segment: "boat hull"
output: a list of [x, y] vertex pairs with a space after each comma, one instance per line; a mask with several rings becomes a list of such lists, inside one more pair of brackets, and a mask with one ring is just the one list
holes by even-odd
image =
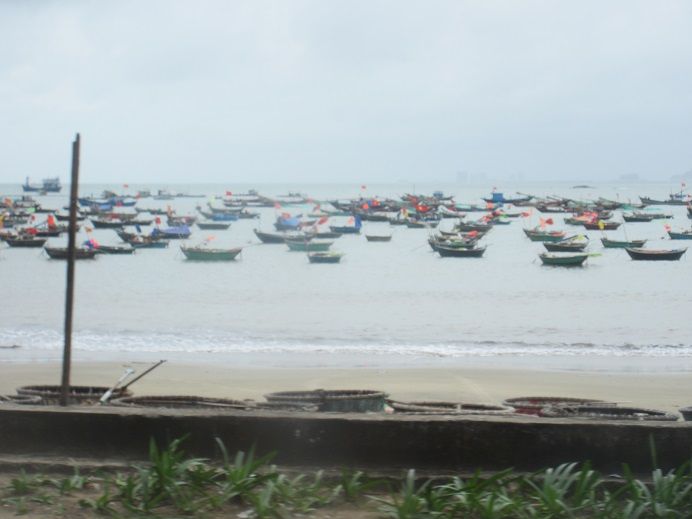
[[625, 248], [627, 252], [633, 260], [656, 261], [677, 261], [683, 256], [687, 249], [667, 250], [651, 250], [635, 248]]
[[560, 266], [567, 267], [582, 266], [588, 257], [588, 254], [574, 254], [562, 256], [544, 253], [539, 255], [541, 260], [544, 265], [553, 266]]
[[187, 260], [196, 261], [233, 261], [241, 252], [243, 248], [225, 249], [217, 249], [195, 248], [181, 247], [181, 250]]

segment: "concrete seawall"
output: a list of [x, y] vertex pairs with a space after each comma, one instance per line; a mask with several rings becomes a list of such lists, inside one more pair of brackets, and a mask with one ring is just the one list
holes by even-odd
[[665, 468], [679, 466], [692, 457], [692, 427], [684, 422], [654, 422], [592, 421], [505, 416], [396, 416], [373, 414], [294, 413], [229, 411], [157, 410], [104, 407], [54, 407], [3, 405], [0, 409], [0, 454], [139, 460], [146, 459], [149, 439], [154, 438], [162, 444], [188, 434], [184, 449], [191, 455], [215, 458], [219, 453], [214, 438], [221, 438], [230, 453], [255, 446], [258, 454], [276, 452], [274, 462], [284, 465], [320, 466], [347, 466], [363, 468], [412, 468], [438, 470], [493, 470], [513, 467], [518, 470], [533, 470], [571, 461], [591, 461], [596, 469], [620, 472], [622, 463], [627, 463], [635, 471], [651, 470], [650, 441], [654, 443], [659, 466]]

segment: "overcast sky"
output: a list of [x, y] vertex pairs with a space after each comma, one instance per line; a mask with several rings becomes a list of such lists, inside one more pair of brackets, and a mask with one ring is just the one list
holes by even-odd
[[459, 171], [499, 178], [552, 179], [597, 179], [632, 174], [663, 180], [692, 169], [692, 1], [436, 1], [323, 0], [231, 1], [4, 1], [0, 5], [0, 183], [58, 174], [68, 180], [70, 141], [77, 130], [83, 134], [82, 182], [378, 182], [425, 179], [453, 181]]

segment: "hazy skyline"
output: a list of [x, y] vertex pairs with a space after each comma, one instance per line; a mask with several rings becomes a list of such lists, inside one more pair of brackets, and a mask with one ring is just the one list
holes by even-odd
[[653, 2], [457, 1], [244, 1], [154, 1], [0, 2], [0, 104], [1, 130], [0, 177], [4, 183], [56, 175], [67, 181], [71, 138], [80, 131], [83, 138], [82, 182], [340, 182], [453, 181], [459, 171], [496, 179], [611, 179], [634, 173], [645, 179], [667, 180], [692, 169], [692, 3], [681, 1]]

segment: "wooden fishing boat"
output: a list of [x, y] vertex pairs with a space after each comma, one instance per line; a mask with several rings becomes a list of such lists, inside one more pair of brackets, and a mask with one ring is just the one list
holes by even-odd
[[339, 263], [343, 255], [342, 253], [332, 252], [312, 252], [308, 254], [308, 258], [310, 263], [329, 263], [327, 264]]
[[428, 228], [433, 228], [437, 226], [439, 222], [437, 220], [431, 221], [412, 219], [408, 219], [405, 225], [409, 228], [421, 229]]
[[301, 240], [286, 239], [286, 243], [290, 251], [299, 252], [326, 252], [334, 242], [333, 241]]
[[164, 229], [154, 228], [151, 234], [153, 238], [171, 239], [187, 239], [191, 236], [191, 232], [187, 224], [182, 226], [165, 228]]
[[360, 234], [361, 226], [350, 226], [329, 226], [330, 230], [337, 233], [344, 234]]
[[584, 228], [588, 230], [615, 230], [619, 228], [621, 224], [620, 222], [610, 222], [599, 220], [600, 221], [584, 222], [583, 224]]
[[262, 243], [269, 244], [280, 244], [285, 243], [287, 235], [283, 233], [274, 233], [264, 232], [254, 229], [253, 231], [257, 237]]
[[643, 247], [647, 240], [623, 240], [625, 241], [617, 240], [613, 240], [606, 238], [601, 238], [601, 242], [605, 248], [639, 248]]
[[455, 230], [459, 232], [473, 232], [486, 233], [491, 230], [493, 226], [491, 223], [469, 222], [461, 222], [455, 226]]
[[585, 253], [579, 254], [561, 254], [541, 253], [539, 256], [544, 265], [559, 266], [580, 266], [585, 262], [589, 255]]
[[190, 247], [182, 245], [181, 244], [180, 249], [185, 256], [187, 260], [198, 261], [232, 261], [242, 252], [242, 248], [233, 248], [227, 249], [223, 248], [214, 248], [203, 246], [196, 246]]
[[231, 222], [215, 221], [209, 222], [196, 222], [196, 224], [200, 229], [205, 230], [227, 230], [231, 226]]
[[582, 252], [588, 245], [588, 239], [580, 239], [576, 238], [569, 238], [556, 242], [542, 242], [547, 251], [552, 252]]
[[365, 236], [367, 241], [370, 242], [387, 242], [391, 241], [392, 237], [392, 235], [372, 235], [366, 234]]
[[551, 231], [536, 228], [532, 229], [522, 229], [526, 235], [531, 241], [538, 242], [557, 242], [562, 241], [565, 237], [566, 233], [563, 231]]
[[440, 245], [449, 248], [474, 248], [478, 242], [478, 238], [468, 238], [468, 239], [456, 237], [449, 237], [449, 238], [434, 236], [428, 237], [428, 243], [433, 251], [437, 252]]
[[47, 240], [47, 238], [39, 238], [29, 235], [19, 235], [15, 237], [7, 237], [3, 239], [10, 247], [27, 248], [38, 248], [43, 246]]
[[[47, 247], [47, 246], [43, 248], [51, 259], [67, 259], [68, 255], [68, 251], [67, 247]], [[87, 248], [75, 248], [75, 259], [94, 259], [97, 253], [97, 249]]]
[[624, 213], [623, 212], [623, 217], [624, 221], [628, 223], [643, 222], [650, 222], [654, 219], [654, 215], [649, 214]]
[[130, 254], [134, 254], [135, 248], [130, 245], [125, 246], [123, 245], [99, 245], [97, 249], [97, 253], [102, 254], [123, 255]]
[[627, 252], [633, 260], [662, 261], [677, 261], [683, 256], [687, 249], [686, 248], [680, 249], [661, 249], [629, 248], [625, 248]]
[[125, 222], [119, 219], [103, 219], [91, 217], [90, 220], [94, 228], [99, 229], [118, 229], [124, 227]]
[[467, 257], [480, 258], [484, 253], [487, 247], [469, 248], [459, 248], [446, 246], [437, 244], [437, 250], [438, 254], [442, 257]]
[[672, 231], [668, 231], [668, 234], [671, 239], [676, 240], [692, 240], [692, 230], [687, 230], [685, 231], [676, 232]]
[[160, 249], [167, 248], [169, 244], [169, 240], [157, 239], [153, 238], [149, 236], [134, 236], [136, 237], [125, 240], [135, 249], [145, 249], [143, 248]]
[[319, 232], [307, 233], [311, 236], [315, 238], [322, 239], [335, 239], [340, 238], [343, 234], [339, 232], [329, 231], [317, 231]]

